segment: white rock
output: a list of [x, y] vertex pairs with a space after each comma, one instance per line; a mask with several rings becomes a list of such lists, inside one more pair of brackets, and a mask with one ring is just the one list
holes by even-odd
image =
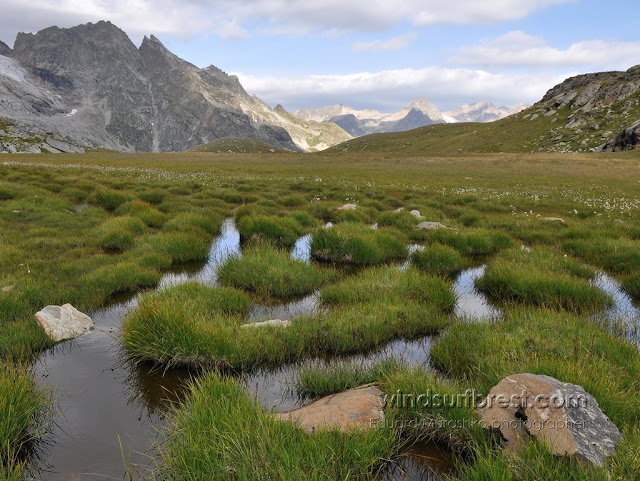
[[337, 210], [355, 210], [357, 209], [357, 205], [355, 204], [345, 204], [342, 206], [337, 208]]
[[446, 226], [439, 222], [435, 222], [425, 221], [426, 222], [421, 222], [417, 227], [418, 229], [427, 230], [448, 229], [450, 228]]
[[286, 320], [274, 319], [260, 322], [244, 324], [239, 327], [244, 328], [254, 328], [274, 326], [275, 327], [281, 327], [285, 328], [291, 326], [291, 320]]
[[421, 220], [425, 218], [421, 215], [421, 214], [419, 210], [411, 210], [410, 213], [413, 216], [417, 219]]
[[57, 342], [69, 339], [73, 339], [94, 329], [95, 325], [92, 319], [88, 316], [79, 311], [70, 304], [65, 304], [62, 306], [48, 306], [34, 315], [48, 336], [52, 341]]
[[555, 217], [543, 217], [542, 220], [549, 222], [555, 222], [563, 224], [566, 224], [565, 220], [563, 218]]

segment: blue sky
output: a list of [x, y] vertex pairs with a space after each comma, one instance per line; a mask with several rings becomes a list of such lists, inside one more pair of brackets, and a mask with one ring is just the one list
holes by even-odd
[[488, 100], [500, 105], [535, 102], [551, 87], [569, 75], [593, 71], [626, 69], [640, 63], [640, 35], [636, 24], [640, 13], [640, 2], [628, 0], [609, 2], [590, 0], [405, 0], [401, 2], [374, 0], [216, 0], [61, 0], [57, 2], [4, 0], [0, 29], [0, 39], [12, 46], [17, 31], [34, 32], [53, 24], [64, 27], [102, 19], [111, 21], [126, 31], [134, 43], [139, 44], [144, 34], [155, 34], [172, 52], [201, 67], [211, 64], [239, 76], [246, 89], [273, 105], [281, 102], [288, 110], [342, 103], [358, 108], [375, 108], [385, 111], [394, 111], [415, 98], [428, 97], [443, 111], [468, 102]]

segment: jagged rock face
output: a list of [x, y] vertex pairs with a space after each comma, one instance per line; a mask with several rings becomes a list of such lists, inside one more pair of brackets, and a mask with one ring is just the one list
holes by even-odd
[[213, 66], [201, 69], [173, 55], [154, 37], [146, 38], [138, 50], [124, 32], [107, 21], [64, 29], [51, 27], [34, 34], [18, 34], [11, 58], [0, 56], [0, 116], [10, 119], [27, 130], [50, 132], [72, 143], [129, 151], [181, 151], [224, 137], [239, 137], [256, 139], [286, 150], [299, 150], [281, 124], [271, 123], [263, 116], [250, 117], [242, 110], [242, 100], [252, 101], [235, 76], [230, 76]]
[[82, 110], [82, 122], [86, 122], [88, 116], [92, 130], [102, 131], [101, 138], [110, 139], [106, 143], [126, 150], [149, 151], [153, 145], [149, 119], [153, 111], [152, 101], [146, 76], [139, 52], [123, 31], [108, 22], [99, 22], [66, 29], [51, 27], [34, 34], [18, 34], [14, 48], [14, 57], [31, 73], [36, 76], [65, 101], [69, 112], [73, 109]]
[[433, 124], [434, 120], [420, 110], [412, 108], [405, 117], [398, 121], [386, 131], [393, 132], [402, 132]]
[[605, 152], [615, 152], [635, 149], [640, 143], [640, 120], [630, 127], [626, 129], [620, 134], [612, 139], [600, 149]]
[[12, 53], [12, 49], [7, 45], [4, 42], [0, 41], [0, 55], [8, 57], [11, 57]]
[[351, 135], [355, 137], [366, 135], [368, 133], [366, 129], [362, 126], [361, 122], [352, 114], [346, 114], [344, 115], [339, 115], [331, 118], [329, 121], [339, 126]]
[[640, 118], [640, 65], [623, 72], [607, 72], [587, 74], [570, 78], [549, 90], [542, 100], [515, 117], [522, 121], [543, 124], [549, 132], [539, 138], [531, 139], [531, 145], [533, 151], [598, 151], [627, 148], [633, 143], [633, 126]]

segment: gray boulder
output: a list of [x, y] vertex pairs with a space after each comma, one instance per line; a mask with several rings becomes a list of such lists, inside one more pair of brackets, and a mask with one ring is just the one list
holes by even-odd
[[320, 429], [337, 429], [343, 431], [359, 430], [376, 428], [384, 419], [384, 410], [386, 399], [384, 392], [376, 385], [367, 385], [324, 397], [306, 406], [288, 413], [277, 414], [276, 419], [292, 422], [301, 425], [307, 432], [314, 432]]
[[640, 143], [640, 120], [626, 129], [621, 133], [604, 144], [599, 150], [605, 152], [615, 152], [635, 149]]
[[69, 339], [73, 339], [94, 329], [94, 323], [92, 319], [78, 310], [70, 304], [65, 304], [62, 306], [48, 306], [35, 314], [36, 319], [45, 331], [50, 340], [57, 342]]
[[451, 229], [439, 222], [425, 221], [417, 225], [417, 228], [423, 230], [428, 230], [447, 229]]
[[618, 429], [608, 418], [600, 408], [595, 398], [580, 386], [563, 382], [548, 376], [525, 373], [508, 376], [491, 389], [489, 396], [481, 402], [478, 408], [483, 426], [500, 433], [506, 444], [507, 448], [519, 450], [528, 439], [535, 438], [544, 443], [556, 455], [573, 457], [583, 462], [587, 462], [597, 466], [603, 466], [606, 458], [612, 455], [622, 435]]

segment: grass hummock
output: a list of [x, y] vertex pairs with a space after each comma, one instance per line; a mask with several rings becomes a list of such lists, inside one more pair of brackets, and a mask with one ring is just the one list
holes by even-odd
[[243, 242], [256, 240], [269, 241], [282, 248], [292, 248], [299, 236], [303, 233], [303, 229], [299, 223], [293, 218], [273, 216], [247, 215], [238, 220], [237, 227]]
[[434, 244], [422, 250], [418, 250], [411, 255], [411, 263], [420, 270], [425, 272], [447, 277], [454, 276], [464, 269], [466, 264], [464, 258], [454, 248], [447, 246], [438, 244]]
[[572, 310], [577, 312], [601, 309], [611, 304], [612, 300], [608, 295], [589, 283], [588, 279], [594, 276], [594, 271], [572, 259], [545, 248], [535, 248], [529, 251], [522, 249], [512, 249], [504, 252], [491, 262], [485, 272], [484, 276], [476, 280], [476, 287], [494, 301], [528, 304], [541, 307]]
[[190, 394], [182, 407], [176, 411], [161, 454], [162, 463], [160, 470], [162, 479], [172, 480], [197, 479], [232, 479], [248, 481], [269, 481], [277, 479], [282, 481], [346, 479], [357, 480], [372, 479], [386, 457], [397, 450], [398, 441], [393, 430], [381, 429], [364, 430], [347, 434], [334, 430], [321, 429], [311, 435], [294, 424], [280, 421], [262, 410], [237, 381], [214, 374], [210, 374], [192, 384]]
[[312, 255], [316, 260], [359, 265], [371, 265], [405, 258], [408, 254], [408, 249], [402, 241], [398, 231], [390, 229], [379, 229], [375, 230], [364, 224], [352, 223], [348, 222], [339, 224], [329, 229], [320, 229], [314, 233], [311, 244]]
[[218, 272], [218, 278], [223, 284], [255, 293], [259, 296], [281, 298], [287, 298], [305, 295], [312, 293], [331, 277], [328, 270], [321, 271], [313, 266], [291, 258], [288, 252], [275, 248], [269, 245], [253, 245], [245, 248], [242, 257], [231, 257], [221, 266]]

